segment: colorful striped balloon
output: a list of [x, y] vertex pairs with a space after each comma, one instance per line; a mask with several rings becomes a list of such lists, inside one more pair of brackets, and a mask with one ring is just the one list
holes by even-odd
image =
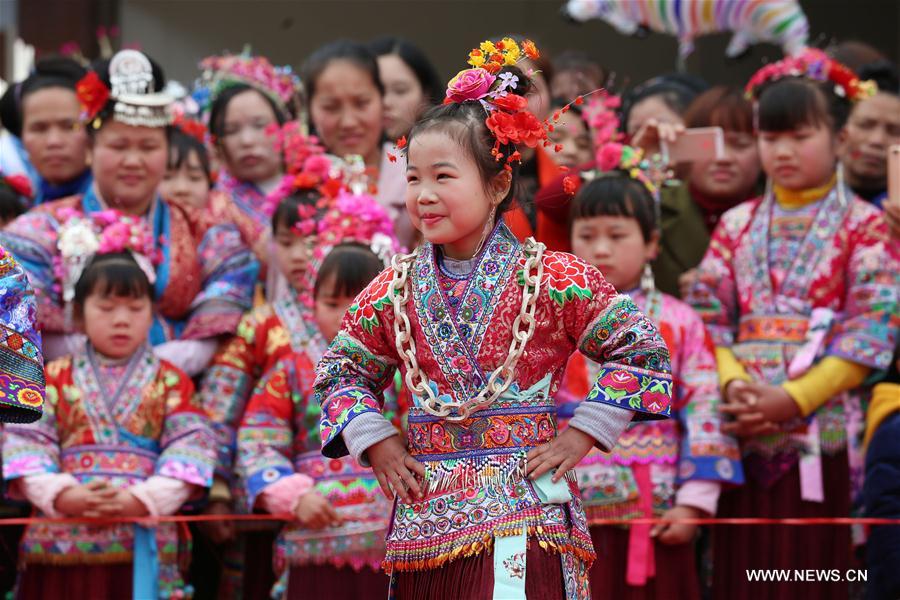
[[581, 22], [593, 19], [603, 20], [625, 35], [636, 34], [641, 27], [657, 32], [677, 36], [679, 43], [679, 55], [682, 61], [694, 50], [694, 40], [697, 36], [726, 31], [735, 32], [725, 53], [731, 58], [743, 53], [752, 43], [769, 42], [781, 46], [786, 55], [796, 55], [807, 45], [809, 30], [808, 21], [797, 0], [568, 0], [563, 11], [573, 19]]

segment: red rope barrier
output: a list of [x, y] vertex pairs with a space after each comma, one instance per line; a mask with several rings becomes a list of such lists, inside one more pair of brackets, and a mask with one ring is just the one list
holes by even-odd
[[[650, 525], [678, 523], [700, 525], [731, 525], [744, 526], [767, 525], [802, 526], [829, 525], [900, 525], [900, 519], [869, 518], [704, 518], [671, 520], [658, 518], [637, 518], [633, 519], [605, 519], [593, 521], [590, 525]], [[0, 518], [0, 526], [29, 525], [41, 523], [66, 524], [83, 524], [100, 526], [127, 523], [150, 525], [173, 522], [177, 523], [223, 521], [251, 522], [258, 521], [295, 521], [295, 516], [288, 514], [236, 514], [234, 515], [178, 515], [154, 517], [90, 518]]]

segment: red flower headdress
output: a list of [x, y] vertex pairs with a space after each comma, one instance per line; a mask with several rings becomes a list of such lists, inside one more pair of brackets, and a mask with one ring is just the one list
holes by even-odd
[[206, 126], [199, 121], [191, 118], [182, 113], [175, 116], [172, 125], [183, 133], [195, 139], [205, 146], [208, 146], [211, 141], [210, 135]]
[[8, 187], [17, 195], [25, 198], [29, 200], [33, 200], [33, 191], [31, 181], [26, 175], [22, 174], [4, 175], [0, 171], [0, 185], [4, 185]]
[[790, 56], [761, 68], [752, 76], [745, 88], [745, 94], [748, 100], [757, 99], [760, 88], [766, 84], [787, 77], [802, 77], [821, 82], [833, 82], [835, 94], [854, 102], [873, 96], [877, 91], [877, 85], [872, 81], [862, 81], [850, 68], [831, 58], [820, 49], [808, 48], [796, 56]]
[[[511, 162], [521, 162], [521, 154], [515, 147], [524, 146], [533, 148], [540, 145], [547, 147], [551, 145], [548, 134], [563, 113], [567, 112], [571, 103], [555, 113], [549, 121], [541, 121], [527, 109], [527, 98], [511, 92], [518, 87], [519, 78], [511, 72], [500, 72], [504, 66], [513, 66], [524, 58], [539, 59], [539, 52], [532, 40], [526, 40], [520, 45], [508, 36], [497, 42], [485, 41], [470, 52], [468, 62], [473, 67], [459, 72], [448, 84], [444, 103], [480, 102], [489, 115], [485, 122], [496, 141], [491, 152], [497, 161], [505, 160], [507, 169], [511, 169]], [[513, 146], [512, 151], [504, 155], [500, 148], [507, 145]], [[584, 100], [580, 95], [573, 103], [582, 104]]]

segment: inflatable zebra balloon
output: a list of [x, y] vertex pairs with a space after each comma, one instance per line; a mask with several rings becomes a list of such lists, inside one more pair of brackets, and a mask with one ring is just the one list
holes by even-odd
[[575, 21], [582, 22], [592, 19], [602, 19], [624, 35], [638, 34], [643, 29], [676, 36], [679, 43], [679, 56], [681, 64], [694, 49], [694, 39], [699, 36], [719, 32], [734, 31], [726, 52], [727, 57], [737, 57], [746, 51], [750, 45], [761, 42], [769, 42], [781, 46], [786, 55], [795, 55], [807, 45], [809, 30], [808, 21], [797, 0], [568, 0], [563, 9], [564, 14]]

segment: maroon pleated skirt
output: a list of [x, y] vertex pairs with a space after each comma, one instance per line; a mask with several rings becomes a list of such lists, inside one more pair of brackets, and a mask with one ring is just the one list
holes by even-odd
[[610, 526], [598, 526], [589, 528], [597, 557], [589, 572], [591, 586], [592, 600], [695, 600], [701, 597], [693, 543], [671, 546], [654, 541], [656, 575], [643, 586], [631, 586], [626, 583], [628, 556], [629, 530]]
[[[718, 600], [795, 600], [804, 598], [820, 600], [847, 600], [849, 592], [847, 581], [834, 582], [809, 581], [751, 582], [747, 570], [771, 569], [793, 570], [837, 570], [843, 579], [847, 569], [854, 567], [850, 526], [789, 526], [745, 525], [745, 526], [713, 526], [713, 599]], [[725, 518], [753, 517], [772, 518], [804, 518], [849, 517], [851, 508], [850, 474], [846, 451], [835, 456], [822, 456], [822, 465], [825, 500], [821, 503], [801, 500], [799, 469], [796, 465], [770, 487], [764, 487], [752, 479], [740, 487], [723, 491], [718, 504], [718, 516]]]
[[357, 571], [348, 566], [338, 567], [331, 565], [305, 565], [290, 568], [287, 598], [291, 600], [323, 599], [334, 600], [385, 600], [388, 594], [389, 578], [383, 571], [365, 567]]
[[132, 598], [133, 580], [133, 565], [130, 563], [105, 565], [28, 565], [20, 574], [18, 584], [17, 600], [44, 600], [49, 599], [72, 600], [127, 599]]
[[[449, 562], [437, 569], [421, 571], [396, 572], [396, 600], [492, 600], [494, 581], [492, 552], [485, 552], [478, 555]], [[526, 558], [526, 597], [530, 600], [563, 600], [565, 596], [561, 560], [558, 554], [544, 550], [536, 543], [531, 542], [528, 548]]]

